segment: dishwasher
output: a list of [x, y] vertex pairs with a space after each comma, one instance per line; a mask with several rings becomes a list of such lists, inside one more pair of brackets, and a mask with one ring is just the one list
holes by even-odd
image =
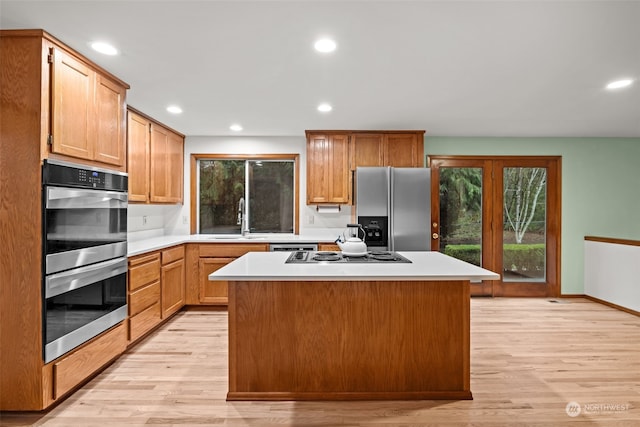
[[269, 244], [269, 251], [284, 251], [288, 252], [297, 251], [318, 251], [318, 245], [313, 243], [282, 243], [280, 244]]

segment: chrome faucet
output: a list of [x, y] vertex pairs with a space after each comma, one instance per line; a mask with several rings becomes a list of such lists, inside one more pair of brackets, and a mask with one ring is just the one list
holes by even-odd
[[248, 226], [245, 202], [244, 196], [239, 199], [238, 210], [237, 225], [241, 225], [241, 235], [244, 236], [250, 232]]

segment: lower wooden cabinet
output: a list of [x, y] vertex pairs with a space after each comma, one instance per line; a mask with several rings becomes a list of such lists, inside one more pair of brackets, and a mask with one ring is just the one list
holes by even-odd
[[324, 243], [320, 242], [322, 243], [318, 243], [318, 251], [325, 251], [340, 252], [341, 250], [339, 246], [337, 244], [333, 243]]
[[162, 317], [166, 318], [181, 309], [185, 303], [185, 272], [184, 247], [183, 245], [162, 251], [161, 284], [162, 282]]
[[134, 342], [151, 330], [161, 322], [161, 310], [159, 301], [155, 303], [141, 311], [141, 312], [129, 318], [129, 341]]
[[128, 304], [129, 318], [129, 341], [133, 342], [144, 336], [163, 321], [181, 309], [185, 303], [185, 277], [184, 244], [174, 247], [129, 258]]
[[189, 268], [197, 271], [187, 271], [186, 287], [187, 291], [186, 300], [189, 305], [219, 305], [226, 306], [228, 302], [228, 281], [210, 281], [207, 276], [241, 256], [249, 252], [265, 252], [269, 250], [269, 243], [244, 243], [240, 244], [230, 243], [206, 244], [191, 244], [187, 250], [186, 264]]
[[52, 373], [53, 393], [52, 398], [57, 399], [73, 389], [99, 369], [117, 357], [125, 351], [127, 346], [126, 324], [122, 323], [65, 357], [53, 362]]
[[162, 318], [160, 305], [161, 289], [160, 281], [161, 273], [160, 252], [154, 252], [129, 258], [128, 297], [129, 325], [129, 341], [134, 341], [143, 336], [160, 322]]
[[235, 258], [199, 258], [199, 302], [206, 304], [213, 304], [215, 305], [228, 303], [228, 281], [209, 281], [208, 276], [213, 272], [233, 261]]

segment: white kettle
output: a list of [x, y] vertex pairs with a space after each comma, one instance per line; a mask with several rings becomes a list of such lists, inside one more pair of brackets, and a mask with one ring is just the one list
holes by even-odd
[[343, 231], [343, 236], [339, 237], [336, 241], [341, 250], [343, 255], [352, 257], [361, 256], [365, 256], [367, 253], [367, 247], [364, 241], [359, 236], [361, 230], [362, 234], [364, 240], [365, 233], [364, 230], [360, 224], [347, 224], [346, 235]]

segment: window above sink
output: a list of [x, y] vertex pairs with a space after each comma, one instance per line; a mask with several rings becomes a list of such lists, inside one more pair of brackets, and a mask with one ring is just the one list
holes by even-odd
[[205, 240], [266, 240], [265, 235], [298, 234], [298, 216], [299, 154], [251, 155], [235, 155], [193, 154], [191, 175], [196, 180], [191, 186], [192, 219], [192, 234], [211, 235]]

